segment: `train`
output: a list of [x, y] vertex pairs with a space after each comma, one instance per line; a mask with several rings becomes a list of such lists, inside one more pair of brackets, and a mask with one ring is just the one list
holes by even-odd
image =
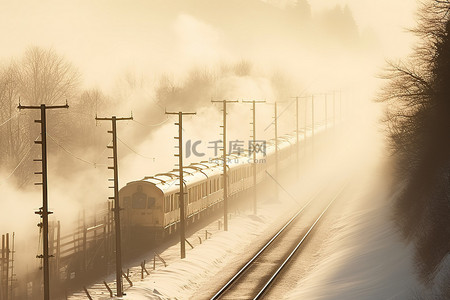
[[[179, 169], [174, 169], [168, 172], [161, 173], [128, 183], [119, 190], [119, 204], [122, 209], [121, 222], [124, 227], [134, 234], [144, 234], [147, 239], [154, 240], [160, 240], [170, 236], [179, 230], [180, 222], [179, 191]], [[257, 185], [263, 183], [267, 178], [267, 173], [275, 174], [277, 167], [281, 170], [296, 163], [297, 139], [296, 134], [279, 136], [276, 142], [274, 139], [265, 142], [265, 151], [257, 151], [255, 160], [249, 151], [238, 153], [234, 152], [227, 155], [227, 173], [228, 195], [231, 199], [239, 197], [243, 193], [252, 189], [253, 185], [253, 163], [256, 163], [256, 179]], [[185, 218], [187, 226], [202, 219], [223, 206], [223, 157], [217, 157], [208, 161], [202, 161], [183, 167], [183, 177], [185, 185]], [[312, 134], [307, 132], [298, 132], [300, 143], [304, 143], [306, 138]], [[321, 128], [316, 128], [316, 134]], [[274, 148], [278, 145], [278, 151]]]

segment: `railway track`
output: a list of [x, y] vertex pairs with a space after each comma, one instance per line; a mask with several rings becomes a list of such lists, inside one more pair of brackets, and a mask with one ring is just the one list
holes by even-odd
[[323, 217], [331, 206], [342, 194], [346, 186], [345, 184], [337, 193], [333, 195], [328, 203], [318, 211], [313, 212], [314, 218], [307, 224], [313, 224], [307, 227], [299, 217], [318, 195], [313, 197], [298, 211], [294, 215], [262, 248], [241, 268], [215, 295], [211, 297], [211, 300], [222, 299], [261, 299], [271, 287], [279, 275], [284, 269], [302, 246], [315, 227]]

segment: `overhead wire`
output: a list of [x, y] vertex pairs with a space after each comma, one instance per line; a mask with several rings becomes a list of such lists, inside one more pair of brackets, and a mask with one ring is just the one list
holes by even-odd
[[11, 178], [12, 176], [24, 161], [27, 158], [31, 151], [32, 147], [30, 147], [24, 156], [13, 170], [7, 177], [0, 181], [0, 185], [2, 184]]
[[102, 166], [106, 166], [106, 164], [101, 164], [87, 160], [83, 158], [76, 155], [72, 152], [66, 148], [51, 135], [48, 133], [47, 132], [47, 136], [58, 146], [68, 154], [75, 158], [76, 159], [83, 162], [95, 166], [93, 167]]
[[16, 111], [15, 113], [11, 115], [11, 117], [2, 123], [1, 122], [0, 127], [4, 125], [19, 115], [18, 111], [17, 113]]
[[135, 154], [144, 158], [149, 159], [154, 161], [156, 159], [153, 157], [149, 157], [141, 154], [136, 151], [132, 148], [126, 143], [117, 136], [117, 139], [130, 150], [135, 153]]
[[[309, 89], [309, 88], [320, 76], [320, 74], [317, 74], [316, 76], [311, 79], [305, 87], [300, 93], [301, 94], [302, 94]], [[279, 118], [286, 112], [288, 107], [290, 107], [294, 101], [293, 99], [282, 112], [277, 116], [275, 117]], [[265, 131], [273, 125], [274, 125], [275, 121], [273, 120], [272, 122], [268, 124], [268, 126], [263, 130]]]
[[168, 116], [166, 119], [159, 123], [155, 124], [145, 124], [138, 121], [134, 119], [132, 121], [142, 126], [147, 127], [154, 127], [159, 126], [165, 123], [169, 120]]

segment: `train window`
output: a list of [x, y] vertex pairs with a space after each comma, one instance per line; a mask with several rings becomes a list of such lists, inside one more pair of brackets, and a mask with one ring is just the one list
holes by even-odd
[[151, 197], [148, 197], [147, 206], [147, 208], [152, 208], [154, 207], [156, 202], [155, 198]]
[[146, 194], [142, 192], [142, 187], [140, 184], [137, 188], [137, 192], [133, 193], [132, 198], [132, 208], [135, 209], [144, 209], [146, 208], [147, 196]]
[[132, 203], [132, 208], [135, 209], [145, 209], [146, 207], [146, 199], [141, 198], [137, 199], [139, 198], [133, 198]]
[[166, 213], [170, 211], [170, 196], [166, 196], [164, 199], [164, 212]]
[[155, 206], [155, 202], [156, 202], [154, 197], [148, 197], [148, 201], [147, 208], [153, 208]]

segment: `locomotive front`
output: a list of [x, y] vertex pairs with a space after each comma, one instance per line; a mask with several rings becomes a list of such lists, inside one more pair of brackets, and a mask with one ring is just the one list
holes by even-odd
[[123, 208], [122, 215], [122, 222], [123, 226], [130, 229], [136, 233], [142, 232], [148, 235], [158, 237], [163, 229], [163, 204], [164, 194], [155, 184], [144, 180], [129, 183], [119, 191], [121, 209]]

